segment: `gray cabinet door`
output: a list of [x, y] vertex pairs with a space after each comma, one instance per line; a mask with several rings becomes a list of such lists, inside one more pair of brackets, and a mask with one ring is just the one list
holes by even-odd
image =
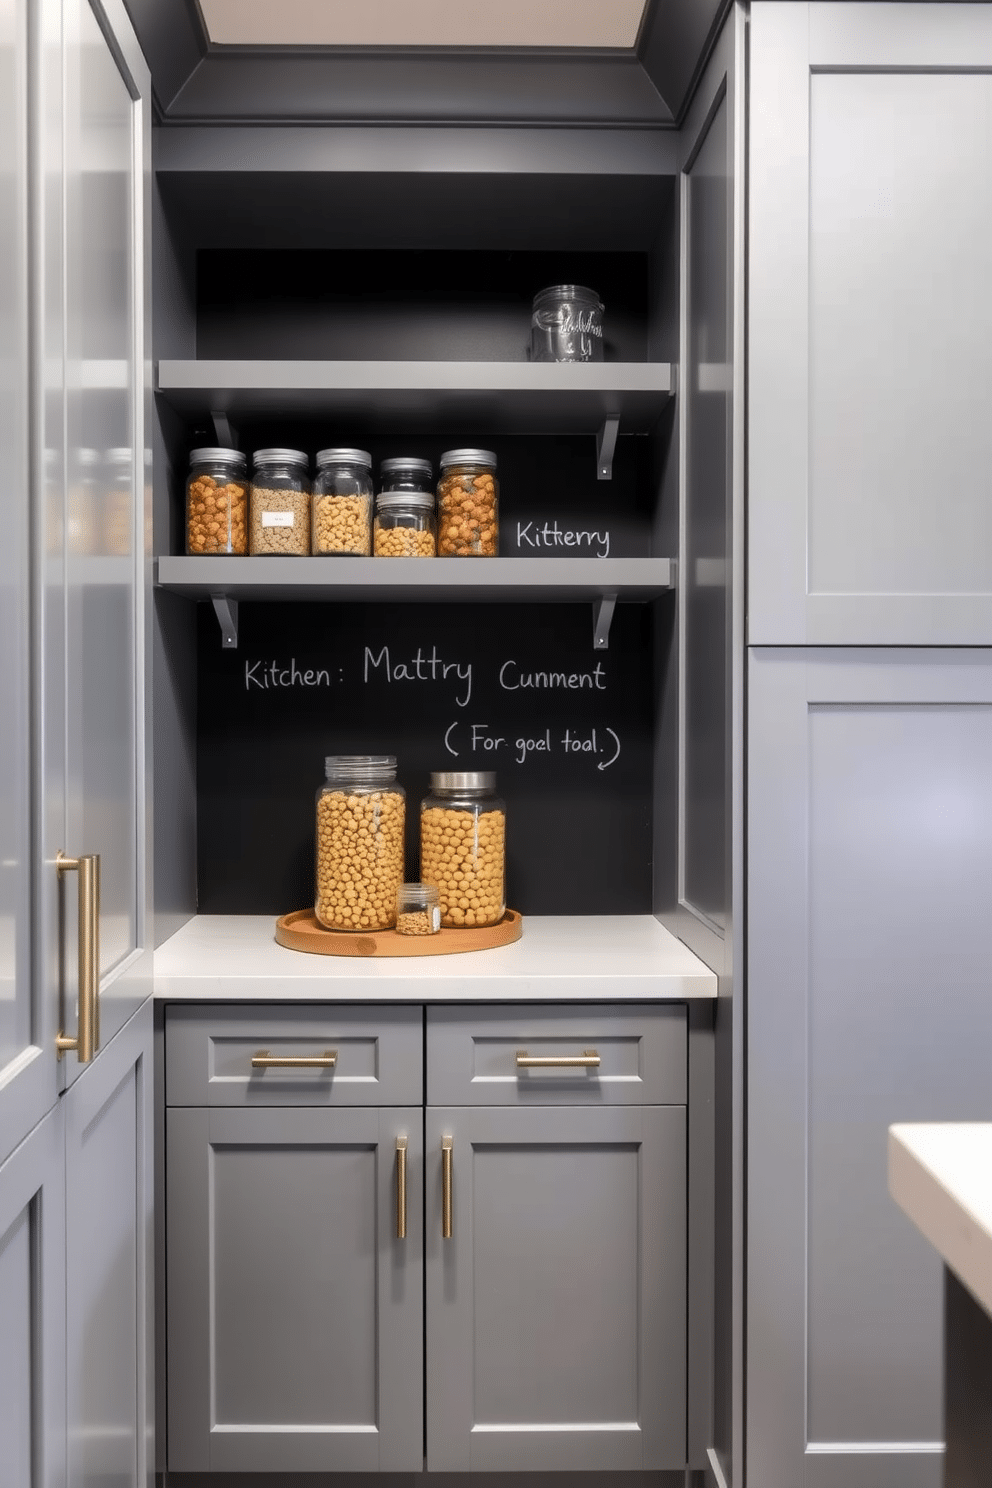
[[[441, 1471], [676, 1469], [685, 1464], [686, 1387], [685, 1113], [683, 1106], [604, 1109], [428, 1108], [425, 1140], [426, 1204], [427, 1433], [428, 1468]], [[451, 1239], [442, 1238], [442, 1139], [452, 1138]]]
[[988, 493], [992, 429], [987, 413], [992, 397], [992, 298], [988, 291], [988, 242], [992, 224], [992, 178], [987, 165], [992, 118], [992, 10], [988, 5], [755, 2], [751, 7], [749, 189], [749, 637], [752, 644], [989, 644], [992, 640], [992, 505]]
[[65, 1438], [65, 1379], [64, 1168], [62, 1110], [56, 1107], [44, 1119], [0, 1168], [0, 1450], [4, 1488], [64, 1488], [66, 1481]]
[[[168, 1465], [170, 1471], [421, 1471], [423, 1463], [422, 1107], [383, 1109], [238, 1109], [174, 1108], [167, 1111]], [[397, 1138], [407, 1138], [406, 1236], [397, 1239]]]
[[105, 1484], [142, 1486], [150, 1481], [153, 1459], [151, 1375], [152, 1251], [152, 1006], [148, 1001], [74, 1083], [65, 1096], [66, 1312], [65, 1370], [67, 1425], [67, 1488], [104, 1488]]
[[748, 1117], [747, 1436], [748, 1480], [770, 1488], [936, 1488], [941, 1479], [941, 1270], [939, 1258], [888, 1198], [885, 1132], [892, 1121], [992, 1120], [988, 1054], [992, 1039], [988, 944], [992, 866], [992, 653], [984, 651], [758, 651], [750, 654], [748, 842]]

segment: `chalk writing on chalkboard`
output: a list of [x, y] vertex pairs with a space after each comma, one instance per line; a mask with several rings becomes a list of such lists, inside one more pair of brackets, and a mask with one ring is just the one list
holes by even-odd
[[500, 733], [487, 723], [465, 723], [457, 719], [444, 732], [444, 745], [449, 754], [459, 758], [465, 755], [491, 756], [492, 765], [501, 757], [505, 762], [511, 759], [518, 765], [524, 764], [530, 755], [559, 753], [595, 757], [599, 771], [607, 769], [620, 758], [621, 744], [618, 733], [609, 726], [587, 729], [565, 728], [562, 735], [550, 726], [537, 733], [523, 734], [514, 738], [512, 732]]
[[516, 539], [518, 549], [585, 549], [593, 556], [604, 558], [610, 555], [610, 534], [608, 529], [596, 530], [577, 530], [560, 528], [556, 521], [516, 521]]

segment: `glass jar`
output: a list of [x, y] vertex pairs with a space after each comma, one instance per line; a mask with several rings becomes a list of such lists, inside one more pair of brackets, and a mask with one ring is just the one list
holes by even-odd
[[325, 782], [318, 793], [316, 804], [316, 919], [327, 929], [352, 931], [381, 930], [396, 924], [397, 891], [404, 878], [405, 791], [396, 782], [396, 758], [389, 756], [328, 756], [325, 761]]
[[247, 551], [248, 484], [246, 455], [236, 450], [220, 447], [203, 447], [191, 451], [189, 473], [186, 484], [186, 553], [246, 555]]
[[505, 912], [505, 804], [494, 795], [495, 776], [493, 772], [445, 772], [431, 773], [431, 793], [421, 804], [420, 829], [422, 882], [437, 885], [442, 926], [449, 927], [485, 926], [499, 923]]
[[496, 454], [480, 449], [455, 449], [443, 453], [440, 462], [441, 476], [438, 486], [438, 556], [495, 556], [498, 551], [498, 485], [496, 477]]
[[317, 454], [317, 470], [312, 505], [312, 552], [316, 555], [369, 555], [371, 551], [372, 502], [371, 454], [358, 448], [324, 449]]
[[425, 936], [439, 933], [441, 926], [438, 889], [432, 884], [406, 883], [400, 886], [397, 892], [397, 907], [396, 930], [398, 934], [414, 936]]
[[374, 527], [374, 554], [378, 557], [432, 557], [436, 555], [435, 499], [432, 492], [423, 493], [383, 492], [376, 499], [376, 513]]
[[269, 448], [254, 452], [250, 502], [250, 551], [252, 555], [280, 555], [307, 556], [310, 551], [310, 531], [309, 460], [305, 453], [293, 449]]
[[534, 296], [531, 326], [531, 360], [537, 362], [601, 362], [603, 358], [603, 305], [595, 291], [582, 286], [566, 284], [548, 287]]

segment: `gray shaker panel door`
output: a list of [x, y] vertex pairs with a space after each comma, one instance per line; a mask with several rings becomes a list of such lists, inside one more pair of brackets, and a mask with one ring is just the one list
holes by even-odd
[[987, 932], [992, 861], [992, 653], [980, 651], [754, 651], [750, 659], [748, 1002], [748, 1473], [768, 1488], [840, 1488], [868, 1482], [881, 1488], [936, 1488], [941, 1476], [941, 1280], [939, 1259], [887, 1197], [886, 1129], [895, 1120], [992, 1120], [987, 1052], [992, 1035]]
[[[428, 1468], [442, 1471], [672, 1469], [685, 1463], [685, 1108], [674, 1107], [532, 1110], [428, 1108], [426, 1129], [427, 1423]], [[453, 1139], [452, 1238], [442, 1239], [442, 1137]]]
[[66, 1132], [66, 1371], [68, 1488], [102, 1488], [108, 1484], [145, 1484], [152, 1470], [151, 1396], [152, 1174], [152, 1006], [149, 1000], [64, 1097]]
[[985, 246], [992, 226], [992, 182], [986, 160], [992, 121], [992, 16], [985, 5], [762, 4], [752, 6], [750, 179], [749, 544], [750, 641], [754, 644], [985, 644], [992, 641], [992, 506], [987, 499], [992, 433], [985, 411], [992, 400], [992, 313]]
[[65, 1488], [65, 1382], [64, 1365], [65, 1315], [63, 1148], [62, 1111], [56, 1108], [43, 1121], [0, 1168], [0, 1447], [4, 1488]]
[[[167, 1114], [168, 1414], [167, 1460], [170, 1471], [420, 1471], [423, 1463], [422, 1378], [422, 1108], [377, 1109], [170, 1109]], [[397, 1238], [396, 1140], [408, 1138], [406, 1238]]]

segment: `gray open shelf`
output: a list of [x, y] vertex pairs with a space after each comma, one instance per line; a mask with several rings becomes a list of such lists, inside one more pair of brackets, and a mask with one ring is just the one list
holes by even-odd
[[545, 364], [524, 362], [163, 360], [158, 363], [157, 389], [181, 415], [199, 417], [217, 412], [233, 419], [274, 416], [334, 416], [386, 424], [392, 429], [471, 423], [483, 433], [597, 433], [607, 419], [619, 419], [622, 433], [647, 433], [672, 394], [672, 368], [667, 362]]

